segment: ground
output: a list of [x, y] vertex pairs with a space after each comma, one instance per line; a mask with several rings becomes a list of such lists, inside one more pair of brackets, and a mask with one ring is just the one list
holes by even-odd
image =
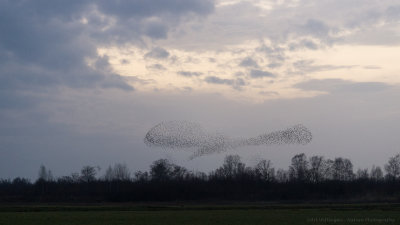
[[0, 206], [0, 225], [6, 225], [85, 225], [154, 225], [152, 224], [167, 225], [183, 224], [187, 225], [208, 224], [250, 225], [265, 224], [316, 224], [400, 224], [400, 204], [304, 204], [231, 204], [227, 205], [205, 204], [200, 205], [194, 204], [126, 204], [122, 205], [114, 204], [68, 205], [6, 205]]

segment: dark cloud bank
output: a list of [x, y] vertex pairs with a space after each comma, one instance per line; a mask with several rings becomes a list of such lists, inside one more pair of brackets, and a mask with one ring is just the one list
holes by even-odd
[[[112, 70], [107, 56], [98, 56], [97, 47], [106, 47], [112, 45], [122, 46], [126, 44], [131, 44], [145, 48], [143, 38], [153, 40], [167, 37], [171, 29], [189, 18], [205, 16], [214, 11], [214, 2], [207, 0], [150, 0], [146, 1], [132, 0], [108, 1], [102, 0], [98, 1], [88, 0], [77, 1], [41, 0], [37, 1], [29, 0], [0, 0], [0, 141], [1, 145], [0, 150], [3, 159], [0, 169], [7, 174], [12, 174], [12, 165], [3, 160], [17, 158], [34, 164], [41, 163], [33, 159], [42, 158], [43, 162], [56, 148], [59, 155], [66, 155], [59, 151], [72, 152], [67, 147], [71, 142], [78, 143], [74, 148], [84, 148], [91, 145], [92, 152], [100, 141], [96, 140], [82, 145], [81, 135], [72, 126], [50, 120], [57, 108], [53, 105], [63, 100], [74, 105], [77, 100], [72, 95], [68, 97], [64, 96], [77, 91], [84, 93], [98, 90], [130, 92], [135, 89], [121, 76]], [[148, 56], [157, 58], [168, 57], [168, 52], [157, 49], [151, 49]], [[52, 146], [51, 140], [56, 140], [55, 135], [62, 135], [64, 146]], [[74, 111], [74, 106], [82, 109], [83, 105], [61, 106], [65, 112]], [[28, 169], [24, 166], [18, 169], [14, 168], [16, 172]], [[53, 160], [59, 157], [53, 154]], [[90, 67], [88, 61], [92, 62]]]
[[[96, 45], [102, 45], [132, 43], [136, 44], [140, 43], [142, 37], [146, 36], [154, 39], [165, 38], [169, 29], [179, 23], [180, 19], [187, 15], [205, 15], [213, 11], [213, 2], [201, 0], [176, 0], [162, 1], [158, 0], [142, 1], [71, 1], [44, 1], [0, 1], [0, 29], [2, 34], [0, 38], [0, 71], [1, 91], [6, 87], [10, 89], [44, 86], [64, 85], [75, 88], [86, 87], [113, 87], [128, 90], [132, 89], [121, 77], [110, 72], [105, 72], [102, 67], [92, 68], [87, 66], [85, 58], [97, 59]], [[170, 55], [164, 48], [154, 48], [146, 56], [154, 58], [165, 58]]]

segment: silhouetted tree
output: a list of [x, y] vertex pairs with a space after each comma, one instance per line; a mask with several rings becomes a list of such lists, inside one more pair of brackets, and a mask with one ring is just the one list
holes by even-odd
[[70, 176], [74, 183], [75, 182], [76, 183], [81, 181], [81, 177], [79, 173], [77, 172], [72, 172]]
[[262, 159], [264, 160], [260, 160], [256, 165], [254, 169], [257, 176], [258, 177], [265, 181], [273, 181], [275, 178], [275, 171], [273, 167], [272, 169], [272, 164], [270, 160], [268, 160]]
[[114, 167], [114, 175], [116, 180], [125, 181], [130, 180], [130, 173], [128, 168], [126, 164], [116, 164]]
[[149, 179], [149, 175], [147, 171], [143, 172], [142, 171], [138, 171], [134, 173], [135, 180], [138, 181], [145, 182], [143, 181], [148, 181]]
[[128, 168], [126, 164], [120, 164], [118, 163], [113, 166], [114, 167], [109, 166], [105, 172], [104, 179], [107, 181], [125, 181], [130, 180], [130, 173]]
[[165, 181], [170, 179], [171, 178], [171, 174], [173, 169], [171, 163], [166, 159], [160, 159], [158, 160], [153, 162], [151, 166], [150, 167], [150, 172], [151, 178], [152, 180], [161, 181]]
[[51, 181], [53, 180], [53, 176], [51, 170], [47, 170], [45, 166], [43, 165], [41, 165], [39, 169], [38, 176], [38, 180], [45, 181]]
[[215, 172], [215, 174], [219, 177], [231, 179], [236, 177], [239, 175], [244, 173], [245, 171], [245, 164], [241, 162], [240, 156], [238, 155], [227, 155], [224, 160], [222, 167], [218, 168]]
[[107, 181], [112, 181], [114, 178], [114, 172], [112, 167], [110, 165], [106, 170], [104, 176], [104, 180]]
[[289, 180], [289, 172], [286, 170], [282, 169], [278, 169], [276, 173], [276, 177], [277, 181], [281, 183], [288, 182]]
[[31, 183], [29, 179], [17, 177], [18, 178], [14, 178], [12, 182], [13, 185], [15, 186], [24, 187], [31, 186]]
[[71, 202], [163, 201], [229, 200], [236, 201], [274, 201], [285, 200], [294, 201], [305, 200], [309, 201], [334, 199], [342, 201], [351, 198], [358, 201], [390, 199], [397, 200], [400, 195], [400, 181], [397, 167], [399, 160], [399, 156], [391, 157], [385, 169], [390, 172], [391, 183], [383, 179], [382, 168], [373, 166], [369, 174], [367, 169], [358, 169], [355, 176], [353, 172], [353, 166], [350, 160], [339, 157], [332, 160], [324, 160], [322, 156], [313, 156], [307, 160], [304, 154], [294, 155], [289, 170], [279, 169], [274, 176], [274, 170], [269, 160], [261, 160], [253, 167], [246, 167], [238, 155], [230, 155], [226, 156], [221, 167], [207, 174], [200, 172], [189, 171], [185, 168], [174, 164], [165, 159], [155, 160], [150, 167], [150, 171], [139, 171], [134, 173], [134, 179], [130, 179], [130, 174], [126, 164], [116, 164], [108, 168], [105, 173], [103, 179], [96, 179], [97, 168], [90, 166], [86, 166], [82, 168], [81, 172], [61, 177], [56, 180], [49, 179], [49, 171], [43, 165], [39, 171], [39, 179], [34, 183], [22, 178], [0, 180], [0, 202]]
[[335, 171], [334, 170], [334, 160], [330, 159], [328, 159], [324, 161], [325, 167], [324, 165], [323, 176], [325, 180], [333, 180], [334, 178]]
[[318, 182], [322, 180], [324, 178], [326, 170], [326, 167], [327, 165], [323, 157], [324, 156], [312, 156], [311, 158], [310, 156], [309, 163], [310, 168], [309, 171], [309, 177], [310, 181], [314, 182]]
[[300, 181], [306, 181], [308, 177], [308, 167], [309, 167], [307, 159], [305, 154], [303, 153], [302, 153], [294, 156], [291, 161], [291, 165], [289, 169], [289, 175], [290, 179]]
[[96, 176], [97, 172], [95, 167], [91, 166], [84, 166], [81, 170], [81, 174], [80, 179], [85, 182], [91, 182], [96, 180]]
[[380, 167], [378, 165], [377, 168], [374, 164], [373, 166], [370, 173], [370, 177], [372, 180], [379, 181], [383, 179], [383, 173]]
[[367, 180], [369, 177], [368, 169], [358, 169], [356, 173], [356, 178], [360, 180]]
[[333, 179], [336, 180], [347, 181], [353, 179], [354, 175], [353, 170], [353, 166], [350, 160], [345, 158], [339, 157], [333, 161], [332, 169], [333, 175]]
[[176, 165], [171, 165], [172, 167], [171, 174], [171, 178], [175, 180], [183, 180], [187, 175], [188, 177], [189, 173], [186, 168]]
[[393, 157], [390, 157], [388, 163], [384, 165], [385, 170], [387, 173], [387, 175], [386, 175], [389, 180], [394, 180], [399, 178], [400, 174], [400, 154], [398, 154]]

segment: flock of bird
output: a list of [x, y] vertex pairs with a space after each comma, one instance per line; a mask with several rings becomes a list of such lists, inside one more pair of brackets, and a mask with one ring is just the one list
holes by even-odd
[[191, 159], [208, 154], [217, 153], [240, 147], [249, 146], [269, 145], [292, 144], [298, 144], [305, 145], [312, 141], [312, 133], [303, 125], [299, 124], [283, 130], [262, 134], [256, 137], [246, 138], [234, 138], [215, 132], [214, 133], [205, 131], [199, 124], [187, 121], [168, 121], [166, 122], [162, 122], [151, 128], [145, 136], [144, 141], [148, 146], [155, 147], [160, 147], [174, 149], [190, 149], [195, 151], [191, 157]]

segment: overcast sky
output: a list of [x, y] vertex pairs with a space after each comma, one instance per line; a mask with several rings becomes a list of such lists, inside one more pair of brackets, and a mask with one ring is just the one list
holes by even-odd
[[[68, 175], [86, 165], [101, 166], [103, 172], [109, 164], [126, 163], [131, 170], [146, 170], [151, 162], [160, 158], [166, 158], [190, 169], [208, 171], [219, 166], [226, 154], [239, 154], [247, 165], [252, 165], [260, 158], [270, 159], [276, 168], [287, 168], [293, 155], [304, 152], [307, 156], [320, 155], [330, 158], [341, 156], [351, 159], [356, 169], [384, 164], [390, 156], [400, 153], [400, 62], [400, 5], [398, 0], [215, 0], [85, 0], [73, 1], [39, 0], [0, 0], [0, 178], [27, 177], [35, 180], [40, 164], [52, 170], [55, 176]], [[239, 137], [250, 137], [300, 124], [309, 128], [313, 134], [313, 142], [304, 146], [265, 146], [239, 149], [189, 160], [190, 152], [147, 147], [143, 142], [144, 134], [160, 121], [185, 120], [199, 123], [207, 130]]]

